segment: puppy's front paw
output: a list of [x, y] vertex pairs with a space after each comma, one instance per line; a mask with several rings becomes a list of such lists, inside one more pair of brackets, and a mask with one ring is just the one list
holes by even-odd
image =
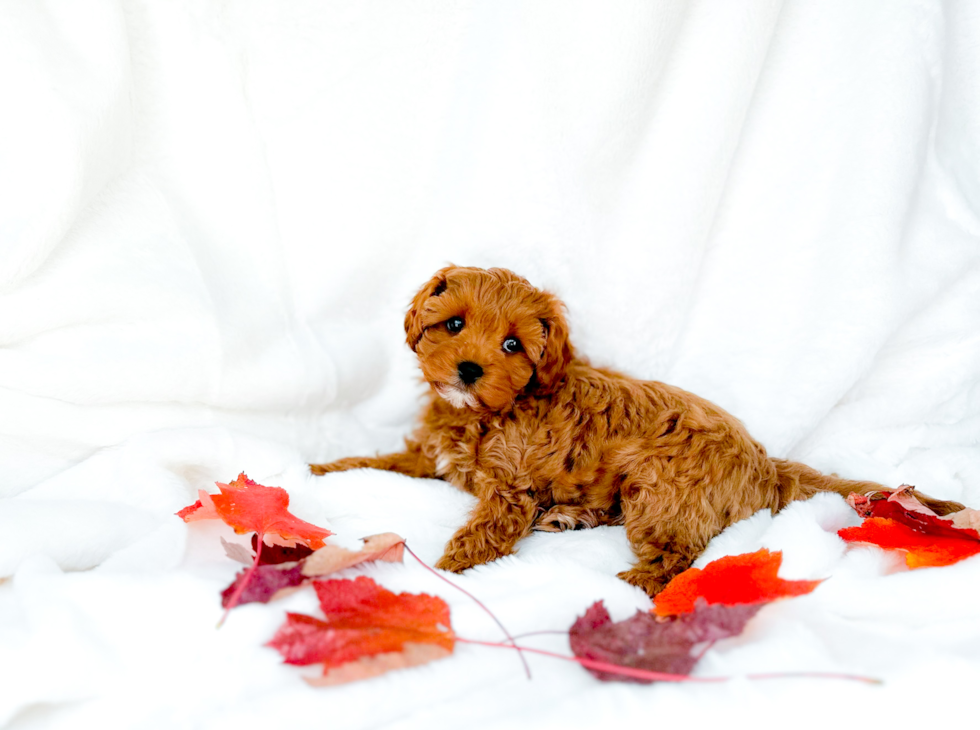
[[663, 573], [639, 568], [635, 568], [621, 572], [616, 576], [625, 581], [642, 589], [652, 598], [664, 589], [667, 582]]
[[436, 562], [434, 567], [440, 570], [444, 570], [456, 573], [459, 573], [473, 566], [472, 564], [464, 561], [460, 561], [448, 555], [444, 555]]
[[490, 562], [500, 557], [500, 553], [484, 541], [475, 539], [455, 538], [448, 544], [444, 554], [435, 565], [436, 568], [458, 573], [474, 566]]
[[559, 505], [551, 508], [537, 517], [532, 527], [533, 531], [558, 532], [575, 529], [579, 526], [582, 509], [566, 505]]

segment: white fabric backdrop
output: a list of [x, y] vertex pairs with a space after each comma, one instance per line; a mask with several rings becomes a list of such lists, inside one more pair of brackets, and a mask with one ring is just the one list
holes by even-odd
[[[803, 669], [863, 672], [887, 679], [880, 688], [801, 680], [702, 686], [602, 685], [574, 666], [536, 659], [530, 684], [508, 652], [462, 646], [450, 660], [341, 689], [310, 690], [263, 645], [282, 618], [283, 604], [243, 607], [216, 633], [217, 593], [234, 574], [210, 527], [186, 527], [171, 514], [237, 472], [290, 489], [298, 514], [349, 538], [397, 530], [431, 563], [470, 505], [442, 483], [363, 472], [312, 479], [305, 462], [396, 448], [413, 421], [421, 386], [401, 328], [404, 307], [415, 289], [445, 262], [512, 268], [565, 300], [577, 348], [597, 363], [689, 388], [735, 413], [772, 452], [852, 477], [918, 485], [923, 491], [980, 506], [980, 45], [980, 6], [970, 2], [421, 2], [6, 0], [0, 9], [0, 577], [0, 720], [13, 728], [42, 727], [210, 727], [319, 722], [345, 727], [528, 726], [749, 718], [758, 726], [831, 722], [845, 726], [889, 717], [933, 723], [949, 708], [905, 704], [915, 697], [953, 697], [980, 681], [980, 558], [949, 568], [894, 574], [895, 560], [868, 549], [846, 552], [833, 531], [855, 519], [837, 497], [818, 498], [775, 517], [761, 514], [713, 542], [709, 557], [767, 546], [785, 550], [785, 577], [831, 577], [813, 595], [763, 609], [745, 637], [711, 650], [698, 672], [708, 675]], [[613, 577], [631, 558], [620, 529], [533, 536], [518, 554], [459, 579], [494, 607], [513, 632], [566, 627], [600, 597], [619, 619], [649, 602]], [[498, 639], [485, 617], [415, 565], [360, 568], [394, 589], [437, 592], [450, 601], [460, 635]], [[311, 597], [297, 594], [285, 608], [312, 610]]]

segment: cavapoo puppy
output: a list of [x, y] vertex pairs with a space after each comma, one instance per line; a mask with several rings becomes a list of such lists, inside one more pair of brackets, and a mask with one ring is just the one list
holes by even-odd
[[[767, 507], [773, 511], [823, 490], [846, 494], [881, 489], [879, 484], [828, 477], [802, 464], [769, 457], [738, 420], [706, 400], [667, 384], [637, 380], [607, 369], [592, 367], [572, 349], [561, 302], [508, 270], [449, 267], [438, 272], [416, 295], [404, 320], [408, 344], [415, 352], [431, 392], [420, 423], [402, 453], [346, 459], [310, 467], [317, 474], [366, 467], [395, 471], [415, 477], [442, 478], [479, 499], [467, 523], [453, 535], [436, 567], [457, 572], [513, 552], [518, 541], [533, 529], [552, 530], [622, 524], [638, 561], [619, 576], [654, 597], [676, 573], [688, 568], [712, 538], [729, 525]], [[961, 505], [921, 498], [940, 515], [957, 510]]]

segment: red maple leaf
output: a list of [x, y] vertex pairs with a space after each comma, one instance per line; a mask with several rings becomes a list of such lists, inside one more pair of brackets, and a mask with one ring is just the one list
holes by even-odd
[[782, 560], [781, 551], [771, 552], [764, 548], [754, 553], [724, 557], [707, 564], [703, 569], [692, 568], [676, 576], [656, 597], [653, 612], [659, 616], [669, 616], [694, 611], [698, 598], [704, 599], [707, 605], [715, 604], [734, 605], [763, 603], [786, 597], [801, 595], [811, 592], [821, 581], [791, 581], [778, 578], [778, 572]]
[[323, 677], [310, 681], [314, 684], [335, 684], [369, 677], [396, 668], [411, 666], [447, 656], [453, 651], [455, 639], [451, 629], [448, 605], [440, 598], [424, 594], [393, 593], [364, 576], [351, 580], [317, 581], [313, 583], [326, 618], [319, 619], [301, 614], [287, 613], [287, 620], [267, 645], [280, 652], [286, 663], [302, 665], [321, 663], [324, 667]]
[[851, 494], [847, 501], [865, 520], [860, 526], [840, 529], [837, 534], [846, 541], [871, 544], [887, 549], [904, 551], [906, 564], [910, 569], [950, 565], [980, 552], [980, 533], [971, 527], [959, 526], [972, 524], [976, 511], [966, 509], [946, 517], [940, 517], [913, 496], [913, 487], [903, 485], [901, 489], [873, 494], [867, 497]]

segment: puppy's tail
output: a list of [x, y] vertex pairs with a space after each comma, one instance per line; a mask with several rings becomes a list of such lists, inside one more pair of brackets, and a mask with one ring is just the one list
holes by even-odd
[[[893, 491], [888, 488], [874, 482], [843, 479], [832, 475], [825, 475], [810, 467], [800, 463], [779, 459], [770, 459], [776, 468], [780, 492], [780, 509], [791, 501], [806, 499], [819, 492], [834, 492], [846, 497], [853, 492], [863, 494], [880, 490]], [[926, 506], [940, 516], [964, 509], [963, 505], [956, 502], [935, 499], [916, 491], [915, 496]]]

